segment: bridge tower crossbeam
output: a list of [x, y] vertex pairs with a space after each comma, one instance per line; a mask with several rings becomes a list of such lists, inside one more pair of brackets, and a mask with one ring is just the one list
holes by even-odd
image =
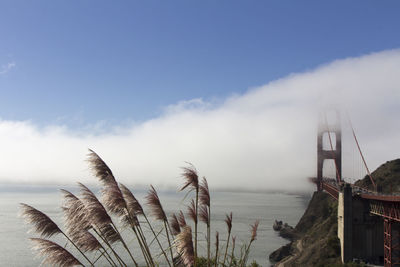
[[[320, 120], [318, 127], [317, 148], [317, 187], [318, 191], [322, 191], [323, 168], [325, 160], [330, 159], [334, 160], [336, 171], [336, 179], [339, 185], [341, 183], [342, 171], [342, 155], [341, 126], [340, 115], [339, 111], [336, 111], [336, 121], [334, 125], [329, 125], [326, 116], [321, 115]], [[332, 148], [327, 150], [323, 148], [323, 137], [325, 133], [328, 134], [330, 143]], [[335, 133], [335, 146], [333, 146], [331, 138], [331, 133]]]

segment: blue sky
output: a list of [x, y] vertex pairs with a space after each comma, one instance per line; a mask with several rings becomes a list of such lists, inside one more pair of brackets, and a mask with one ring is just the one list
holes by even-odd
[[291, 73], [302, 72], [337, 59], [360, 56], [366, 54], [399, 47], [400, 1], [160, 1], [10, 1], [0, 1], [0, 118], [4, 120], [29, 120], [39, 125], [60, 124], [77, 129], [101, 121], [114, 125], [134, 121], [143, 121], [159, 116], [166, 106], [185, 100], [201, 98], [218, 102], [233, 94], [243, 94], [249, 89], [286, 76]]
[[[180, 166], [191, 161], [209, 180], [210, 186], [274, 190], [310, 190], [307, 177], [316, 175], [316, 131], [318, 108], [334, 105], [349, 112], [371, 171], [387, 160], [400, 157], [400, 125], [397, 120], [400, 109], [400, 1], [394, 1], [188, 1], [52, 1], [33, 1], [3, 0], [0, 6], [0, 183], [42, 183], [71, 184], [77, 180], [93, 183], [85, 161], [88, 147], [92, 149], [105, 159], [120, 181], [124, 183], [173, 187], [179, 182]], [[350, 139], [349, 126], [343, 123], [343, 156], [344, 176], [356, 179], [366, 175], [361, 166], [353, 166], [356, 148]]]

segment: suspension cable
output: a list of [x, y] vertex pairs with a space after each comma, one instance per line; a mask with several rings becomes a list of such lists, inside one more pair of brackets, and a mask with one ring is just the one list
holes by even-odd
[[350, 118], [349, 114], [346, 111], [347, 118], [351, 128], [353, 136], [355, 140], [358, 150], [360, 154], [365, 167], [367, 171], [367, 173], [373, 186], [376, 192], [376, 185], [370, 172], [364, 157], [360, 147], [351, 121]]

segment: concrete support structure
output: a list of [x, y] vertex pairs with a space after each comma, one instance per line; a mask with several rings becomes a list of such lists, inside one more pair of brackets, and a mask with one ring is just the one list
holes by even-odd
[[353, 255], [352, 251], [353, 243], [352, 220], [353, 216], [352, 203], [352, 189], [349, 184], [345, 184], [343, 191], [339, 193], [338, 204], [338, 237], [340, 241], [341, 247], [341, 257], [343, 263], [351, 261], [353, 259]]
[[361, 198], [357, 195], [353, 195], [352, 204], [352, 208], [353, 212], [352, 217], [352, 242], [353, 246], [352, 253], [353, 258], [360, 259], [366, 262], [379, 264], [377, 263], [383, 262], [383, 224], [383, 218], [378, 216], [372, 215], [370, 212], [370, 205], [369, 201]]
[[366, 262], [373, 263], [378, 263], [383, 261], [384, 255], [383, 247], [384, 237], [382, 234], [383, 230], [383, 221], [381, 217], [370, 214], [370, 205], [369, 201], [361, 198], [356, 194], [353, 195], [351, 186], [349, 184], [345, 184], [342, 188], [338, 198], [338, 237], [340, 241], [341, 249], [341, 257], [343, 263], [350, 262], [354, 259], [360, 259]]

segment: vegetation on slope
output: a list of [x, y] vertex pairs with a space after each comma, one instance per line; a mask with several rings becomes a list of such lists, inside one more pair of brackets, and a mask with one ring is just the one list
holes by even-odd
[[[270, 259], [274, 261], [278, 261], [278, 264], [284, 262], [284, 266], [364, 266], [355, 263], [345, 264], [341, 264], [340, 255], [340, 244], [337, 235], [337, 202], [332, 199], [328, 194], [321, 192], [315, 192], [309, 204], [307, 209], [295, 228], [297, 239], [287, 245], [282, 247], [270, 255]], [[400, 158], [386, 162], [379, 167], [371, 174], [375, 182], [380, 189], [385, 193], [400, 192]], [[373, 186], [368, 175], [361, 180], [357, 181], [355, 185], [373, 190]]]
[[[315, 191], [307, 209], [295, 228], [298, 238], [289, 245], [284, 248], [289, 254], [282, 254], [281, 257], [289, 256], [290, 258], [285, 259], [285, 266], [326, 266], [330, 264], [335, 264], [340, 263], [340, 248], [339, 241], [337, 237], [337, 203], [327, 194]], [[273, 255], [275, 251], [270, 258], [274, 260]], [[278, 258], [274, 259], [276, 260], [283, 260]]]
[[[388, 161], [379, 167], [371, 174], [377, 186], [381, 188], [382, 192], [386, 193], [399, 192], [400, 190], [400, 159], [396, 159], [394, 160]], [[363, 179], [356, 182], [355, 185], [372, 190], [374, 190], [372, 183], [369, 177], [366, 175]]]

